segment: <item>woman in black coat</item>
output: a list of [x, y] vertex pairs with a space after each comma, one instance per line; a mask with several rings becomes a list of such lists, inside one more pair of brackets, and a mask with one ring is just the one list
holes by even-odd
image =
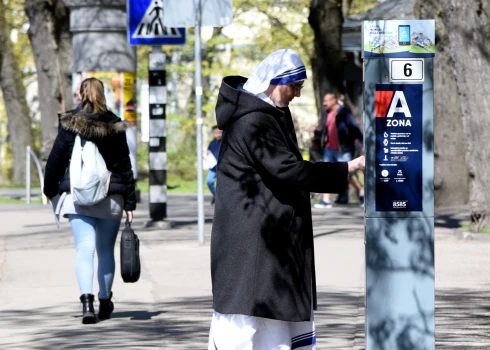
[[249, 79], [237, 76], [225, 77], [221, 85], [216, 110], [218, 126], [223, 132], [217, 170], [217, 189], [211, 243], [211, 266], [214, 310], [208, 349], [295, 349], [315, 349], [315, 335], [312, 310], [316, 307], [316, 292], [313, 235], [309, 192], [340, 192], [345, 188], [349, 171], [364, 170], [364, 157], [345, 163], [312, 163], [303, 160], [297, 145], [294, 127], [288, 105], [293, 98], [300, 96], [306, 74], [304, 65], [298, 55], [291, 50], [279, 50], [268, 56], [257, 68]]
[[[94, 252], [97, 251], [98, 261], [98, 276], [100, 308], [98, 316], [99, 320], [109, 318], [113, 310], [112, 295], [112, 287], [115, 269], [114, 248], [121, 220], [123, 209], [126, 213], [129, 221], [132, 221], [132, 212], [136, 206], [135, 187], [125, 130], [133, 126], [129, 122], [123, 121], [107, 109], [102, 81], [90, 77], [82, 82], [80, 92], [82, 103], [74, 110], [61, 114], [59, 131], [47, 161], [44, 184], [44, 194], [49, 198], [58, 200], [56, 214], [69, 218], [75, 240], [76, 248], [76, 273], [80, 289], [80, 299], [83, 305], [82, 323], [96, 323], [93, 301], [92, 287], [94, 271]], [[70, 175], [69, 166], [77, 134], [83, 139], [95, 143], [106, 164], [107, 168], [111, 173], [107, 196], [99, 203], [88, 206], [74, 204], [70, 189]]]

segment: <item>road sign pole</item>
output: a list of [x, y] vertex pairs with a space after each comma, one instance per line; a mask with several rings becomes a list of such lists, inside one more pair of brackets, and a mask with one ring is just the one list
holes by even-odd
[[202, 112], [202, 95], [203, 91], [202, 86], [201, 57], [201, 19], [202, 13], [201, 0], [196, 0], [197, 2], [196, 20], [195, 31], [195, 78], [196, 110], [196, 135], [197, 161], [198, 167], [197, 171], [198, 191], [198, 237], [200, 245], [204, 244], [204, 199], [203, 176], [203, 158], [202, 153], [203, 149], [202, 130], [203, 123]]

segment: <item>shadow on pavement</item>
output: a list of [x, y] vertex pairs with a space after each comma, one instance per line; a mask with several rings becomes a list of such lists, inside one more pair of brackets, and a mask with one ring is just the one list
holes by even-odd
[[490, 349], [490, 333], [488, 332], [490, 323], [490, 290], [480, 290], [462, 289], [452, 289], [436, 290], [436, 348], [445, 350], [468, 349]]
[[130, 320], [149, 320], [161, 314], [163, 312], [152, 312], [136, 310], [132, 310], [134, 311], [113, 312], [111, 316], [112, 319], [122, 318], [126, 318]]
[[[113, 318], [91, 325], [81, 325], [80, 320], [80, 309], [78, 304], [64, 305], [62, 311], [57, 311], [56, 306], [27, 310], [3, 310], [0, 328], [11, 330], [10, 336], [0, 338], [0, 348], [9, 350], [14, 349], [154, 349], [205, 349], [207, 345], [208, 335], [212, 314], [212, 297], [204, 297], [184, 298], [172, 301], [154, 304], [146, 303], [116, 303]], [[337, 292], [319, 292], [319, 310], [316, 314], [318, 341], [322, 349], [337, 349], [343, 344], [347, 350], [353, 348], [348, 346], [353, 342], [359, 306], [363, 301], [362, 294], [350, 292]]]
[[[0, 337], [0, 348], [9, 350], [18, 349], [187, 349], [205, 349], [212, 315], [212, 296], [181, 299], [153, 304], [147, 303], [117, 303], [113, 318], [93, 325], [81, 325], [80, 320], [80, 311], [78, 303], [26, 310], [3, 310], [0, 322], [0, 328], [7, 330], [9, 335]], [[490, 293], [486, 290], [454, 289], [445, 289], [436, 291], [436, 347], [446, 350], [467, 349], [490, 349], [490, 335], [488, 331], [490, 320]], [[320, 349], [363, 349], [364, 339], [364, 316], [363, 312], [364, 298], [362, 291], [327, 291], [323, 290], [318, 293], [319, 308], [315, 315], [317, 342]]]
[[436, 210], [435, 217], [435, 227], [448, 228], [460, 228], [464, 224], [470, 222], [470, 215], [469, 210], [466, 206], [462, 206], [457, 208], [445, 208]]

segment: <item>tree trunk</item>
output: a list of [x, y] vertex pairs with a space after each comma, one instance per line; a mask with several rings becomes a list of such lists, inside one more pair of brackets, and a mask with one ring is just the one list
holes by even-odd
[[20, 184], [25, 182], [26, 146], [31, 144], [32, 139], [31, 132], [31, 121], [29, 115], [29, 111], [25, 97], [26, 95], [21, 72], [13, 50], [13, 45], [10, 39], [10, 29], [5, 20], [5, 10], [3, 1], [0, 1], [0, 48], [0, 83], [7, 112], [9, 140], [10, 140], [13, 159], [13, 183]]
[[342, 0], [342, 14], [344, 19], [348, 18], [350, 11], [350, 10], [353, 0]]
[[440, 207], [467, 204], [469, 195], [468, 182], [468, 174], [465, 155], [466, 147], [463, 130], [461, 102], [454, 72], [454, 63], [450, 55], [448, 31], [445, 23], [438, 14], [444, 0], [417, 0], [415, 7], [418, 18], [435, 18], [436, 24], [436, 55], [434, 61], [434, 138], [435, 172], [434, 176], [435, 206]]
[[469, 174], [470, 211], [471, 215], [471, 230], [477, 232], [490, 227], [490, 130], [488, 115], [490, 108], [490, 55], [490, 3], [486, 0], [467, 1], [453, 0], [442, 1], [441, 14], [446, 25], [449, 39], [449, 52], [454, 62], [456, 82], [460, 97], [463, 114], [463, 127], [467, 149], [466, 158]]
[[72, 34], [70, 31], [70, 19], [69, 8], [65, 6], [63, 0], [55, 0], [53, 16], [55, 25], [54, 37], [58, 45], [58, 60], [60, 69], [62, 102], [61, 106], [64, 111], [69, 110], [74, 108], [73, 100], [72, 85], [73, 61]]
[[68, 11], [63, 4], [63, 0], [25, 0], [25, 11], [29, 19], [30, 26], [28, 32], [35, 59], [39, 92], [39, 102], [41, 117], [41, 159], [46, 161], [57, 133], [58, 118], [57, 114], [63, 110], [71, 109], [73, 102], [71, 90], [71, 80], [72, 54], [71, 35], [69, 31], [69, 16]]
[[318, 111], [323, 111], [322, 103], [324, 94], [328, 92], [343, 93], [344, 89], [343, 82], [343, 56], [341, 40], [343, 19], [342, 12], [342, 0], [312, 0], [310, 6], [309, 23], [314, 33], [314, 53], [311, 57], [311, 63], [313, 74], [315, 95]]

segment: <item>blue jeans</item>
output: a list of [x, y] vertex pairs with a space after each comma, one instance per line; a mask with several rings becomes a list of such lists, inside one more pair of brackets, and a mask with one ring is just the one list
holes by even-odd
[[80, 290], [80, 294], [93, 294], [92, 290], [94, 270], [94, 254], [96, 249], [98, 260], [98, 271], [97, 273], [99, 288], [98, 298], [105, 299], [110, 297], [114, 278], [115, 268], [114, 248], [120, 225], [120, 219], [100, 219], [88, 216], [74, 214], [70, 214], [69, 219], [73, 232], [76, 248], [76, 274]]
[[[323, 161], [326, 162], [348, 162], [352, 160], [352, 156], [351, 152], [342, 152], [338, 150], [332, 149], [331, 149], [327, 147], [324, 148]], [[344, 192], [339, 194], [339, 196], [337, 200], [338, 202], [347, 203], [348, 201], [348, 191], [349, 187], [347, 183], [346, 189], [343, 191]], [[350, 179], [350, 174], [349, 177]]]
[[323, 161], [326, 162], [347, 162], [352, 160], [352, 157], [351, 152], [342, 152], [338, 150], [332, 149], [325, 147], [324, 150], [323, 157]]
[[216, 192], [215, 183], [217, 175], [216, 174], [216, 168], [214, 168], [208, 170], [207, 180], [207, 184], [210, 190], [213, 195], [214, 196]]

